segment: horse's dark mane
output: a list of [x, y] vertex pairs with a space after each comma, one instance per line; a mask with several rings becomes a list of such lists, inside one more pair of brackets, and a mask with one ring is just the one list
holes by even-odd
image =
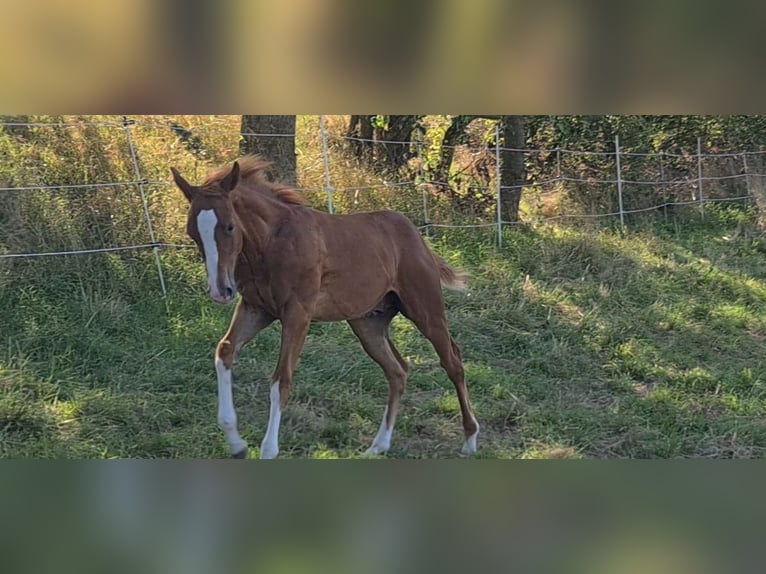
[[[240, 187], [263, 193], [282, 203], [290, 205], [307, 205], [308, 201], [301, 193], [291, 186], [278, 182], [272, 182], [267, 179], [265, 172], [273, 163], [256, 154], [249, 154], [238, 160], [240, 171]], [[230, 163], [210, 171], [203, 183], [203, 187], [218, 183], [230, 173], [231, 169]]]

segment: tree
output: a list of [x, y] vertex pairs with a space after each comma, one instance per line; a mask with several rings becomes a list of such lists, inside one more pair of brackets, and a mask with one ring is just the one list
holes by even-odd
[[360, 161], [369, 165], [372, 163], [373, 120], [377, 116], [367, 115], [351, 115], [347, 132], [348, 141], [348, 145], [355, 157]]
[[[289, 185], [297, 185], [297, 175], [295, 145], [295, 137], [296, 115], [243, 115], [241, 126], [242, 138], [240, 142], [240, 154], [258, 153], [274, 163], [270, 176]], [[267, 134], [276, 134], [271, 137]]]
[[464, 115], [458, 115], [452, 118], [451, 123], [445, 132], [441, 143], [439, 156], [436, 165], [433, 170], [433, 179], [443, 185], [438, 186], [452, 195], [452, 190], [449, 184], [449, 176], [456, 146], [464, 141], [465, 130], [468, 125], [476, 116]]
[[349, 137], [348, 146], [356, 158], [365, 164], [378, 170], [396, 172], [405, 166], [414, 153], [411, 144], [412, 134], [422, 116], [418, 115], [351, 115], [346, 136]]
[[500, 121], [500, 136], [505, 149], [501, 156], [502, 165], [500, 173], [501, 195], [501, 215], [505, 221], [517, 221], [519, 217], [519, 207], [523, 185], [526, 181], [525, 167], [523, 150], [526, 146], [526, 138], [524, 116], [458, 115], [452, 118], [451, 123], [444, 133], [438, 158], [432, 172], [434, 179], [443, 184], [438, 186], [438, 190], [449, 193], [453, 202], [458, 200], [457, 190], [453, 189], [450, 175], [456, 146], [466, 142], [466, 130], [473, 120], [480, 118]]
[[524, 117], [517, 115], [502, 116], [501, 123], [501, 133], [505, 148], [502, 154], [502, 160], [500, 176], [501, 184], [501, 200], [500, 205], [502, 219], [506, 221], [519, 221], [519, 207], [523, 185], [526, 179], [523, 150], [526, 146]]
[[414, 115], [389, 115], [386, 122], [380, 122], [376, 134], [376, 139], [375, 162], [381, 168], [390, 170], [394, 172], [398, 171], [407, 164], [408, 160], [412, 157], [411, 136], [414, 129], [422, 116]]

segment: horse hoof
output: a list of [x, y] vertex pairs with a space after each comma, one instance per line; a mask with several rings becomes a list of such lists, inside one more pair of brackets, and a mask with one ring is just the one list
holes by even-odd
[[465, 442], [461, 450], [460, 455], [462, 457], [467, 457], [477, 452], [478, 449], [477, 444], [477, 437], [478, 433], [475, 433]]
[[245, 459], [247, 455], [247, 448], [245, 448], [241, 450], [233, 454], [232, 453], [232, 458], [235, 459]]

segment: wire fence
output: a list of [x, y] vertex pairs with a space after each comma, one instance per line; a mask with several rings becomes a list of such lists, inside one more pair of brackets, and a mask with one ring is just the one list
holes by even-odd
[[[760, 190], [765, 181], [763, 151], [705, 152], [699, 138], [696, 149], [687, 153], [624, 151], [618, 135], [613, 142], [599, 142], [609, 150], [523, 149], [502, 146], [498, 122], [494, 127], [494, 142], [466, 151], [466, 145], [440, 147], [453, 153], [464, 152], [469, 158], [467, 171], [474, 170], [467, 184], [436, 177], [427, 167], [427, 145], [422, 141], [398, 141], [342, 136], [329, 131], [324, 116], [319, 116], [318, 137], [321, 142], [321, 184], [298, 188], [304, 192], [326, 197], [326, 210], [331, 213], [364, 208], [366, 204], [359, 200], [364, 193], [383, 188], [412, 195], [412, 200], [404, 210], [426, 235], [433, 229], [495, 229], [497, 246], [502, 247], [504, 228], [525, 223], [541, 223], [574, 220], [615, 219], [624, 231], [628, 216], [652, 212], [666, 212], [675, 207], [694, 207], [704, 220], [706, 205], [715, 202], [749, 202], [756, 198], [753, 189]], [[194, 247], [189, 244], [163, 240], [153, 220], [149, 190], [168, 188], [172, 182], [144, 177], [134, 135], [136, 128], [160, 130], [183, 129], [187, 138], [192, 130], [154, 121], [144, 121], [123, 117], [121, 121], [15, 122], [0, 123], [0, 128], [15, 130], [35, 128], [66, 128], [118, 129], [124, 132], [125, 163], [131, 167], [130, 176], [114, 181], [31, 185], [24, 182], [0, 187], [0, 199], [4, 193], [60, 192], [84, 190], [121, 189], [135, 194], [138, 202], [136, 210], [142, 220], [144, 240], [129, 244], [47, 251], [25, 250], [9, 253], [0, 240], [0, 259], [16, 259], [147, 250], [152, 251], [163, 296], [167, 290], [160, 253], [162, 249]], [[396, 182], [387, 180], [335, 187], [334, 150], [352, 142], [378, 146], [407, 146], [417, 164]], [[458, 220], [444, 216], [436, 204], [445, 197], [459, 200], [466, 190], [482, 199], [480, 212]], [[527, 167], [528, 181], [511, 185], [503, 183], [503, 158], [508, 152], [521, 154]], [[526, 198], [519, 221], [503, 219], [503, 202], [510, 193], [521, 194]], [[256, 134], [228, 131], [237, 138], [292, 137], [296, 134]], [[353, 192], [353, 201], [344, 208], [338, 202], [341, 196]], [[578, 209], [566, 210], [573, 205], [561, 199], [578, 197]], [[202, 126], [197, 131], [216, 131]]]

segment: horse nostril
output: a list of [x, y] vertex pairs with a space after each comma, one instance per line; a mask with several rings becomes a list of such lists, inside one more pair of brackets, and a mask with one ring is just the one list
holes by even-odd
[[225, 297], [228, 298], [232, 298], [234, 295], [233, 289], [230, 287], [226, 287], [224, 290]]

